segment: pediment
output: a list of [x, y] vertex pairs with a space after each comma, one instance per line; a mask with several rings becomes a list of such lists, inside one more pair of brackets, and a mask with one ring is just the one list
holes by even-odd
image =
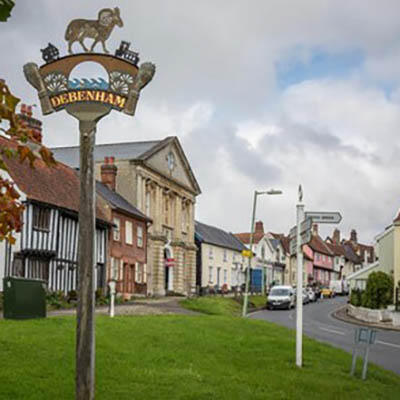
[[196, 195], [200, 193], [200, 188], [194, 176], [188, 161], [178, 140], [175, 136], [167, 139], [154, 149], [143, 159], [146, 166], [186, 188], [190, 190]]

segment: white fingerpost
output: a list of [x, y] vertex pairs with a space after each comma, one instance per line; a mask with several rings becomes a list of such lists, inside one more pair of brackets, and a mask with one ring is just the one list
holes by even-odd
[[302, 202], [303, 194], [301, 185], [299, 185], [299, 194], [297, 207], [297, 231], [296, 235], [297, 241], [297, 283], [296, 326], [296, 364], [298, 367], [302, 367], [302, 342], [303, 320], [303, 256], [301, 240], [301, 231], [300, 226], [304, 219], [304, 205]]
[[110, 317], [114, 317], [115, 313], [115, 302], [116, 288], [116, 284], [115, 280], [111, 280], [109, 284], [110, 290], [111, 299], [110, 300]]

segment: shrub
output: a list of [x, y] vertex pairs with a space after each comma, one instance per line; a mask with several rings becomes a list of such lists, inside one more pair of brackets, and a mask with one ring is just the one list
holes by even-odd
[[54, 292], [48, 292], [46, 295], [46, 301], [47, 305], [50, 310], [55, 309], [71, 308], [71, 305], [69, 304], [68, 299], [64, 294], [62, 291], [56, 291]]
[[3, 308], [3, 293], [0, 293], [0, 310], [4, 309]]
[[365, 292], [362, 298], [362, 306], [367, 308], [374, 309], [378, 309], [385, 308], [393, 302], [393, 289], [394, 285], [393, 278], [387, 274], [381, 271], [370, 273], [368, 278]]
[[360, 307], [362, 304], [362, 300], [363, 292], [361, 289], [355, 288], [351, 290], [350, 302], [353, 306], [358, 307]]

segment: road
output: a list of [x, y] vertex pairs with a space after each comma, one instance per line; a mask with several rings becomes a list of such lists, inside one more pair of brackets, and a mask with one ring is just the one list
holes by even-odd
[[[358, 326], [353, 324], [340, 321], [332, 317], [331, 313], [342, 306], [347, 302], [347, 298], [339, 297], [332, 299], [326, 299], [303, 306], [303, 333], [308, 336], [315, 339], [343, 349], [351, 353], [353, 349], [354, 341], [354, 331]], [[384, 330], [378, 330], [376, 344], [371, 347], [370, 357], [370, 361], [400, 375], [400, 332]], [[250, 314], [250, 318], [270, 321], [290, 328], [295, 329], [296, 315], [296, 310], [275, 310], [271, 311], [263, 310]]]

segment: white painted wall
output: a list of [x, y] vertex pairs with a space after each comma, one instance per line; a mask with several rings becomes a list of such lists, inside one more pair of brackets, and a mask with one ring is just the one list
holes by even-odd
[[[212, 244], [202, 243], [201, 246], [202, 271], [201, 278], [201, 286], [204, 287], [217, 285], [218, 281], [218, 268], [219, 270], [219, 286], [221, 287], [225, 282], [230, 290], [232, 286], [236, 286], [244, 283], [243, 266], [246, 259], [242, 257], [241, 252], [234, 250], [213, 245]], [[210, 275], [210, 267], [212, 268]]]

